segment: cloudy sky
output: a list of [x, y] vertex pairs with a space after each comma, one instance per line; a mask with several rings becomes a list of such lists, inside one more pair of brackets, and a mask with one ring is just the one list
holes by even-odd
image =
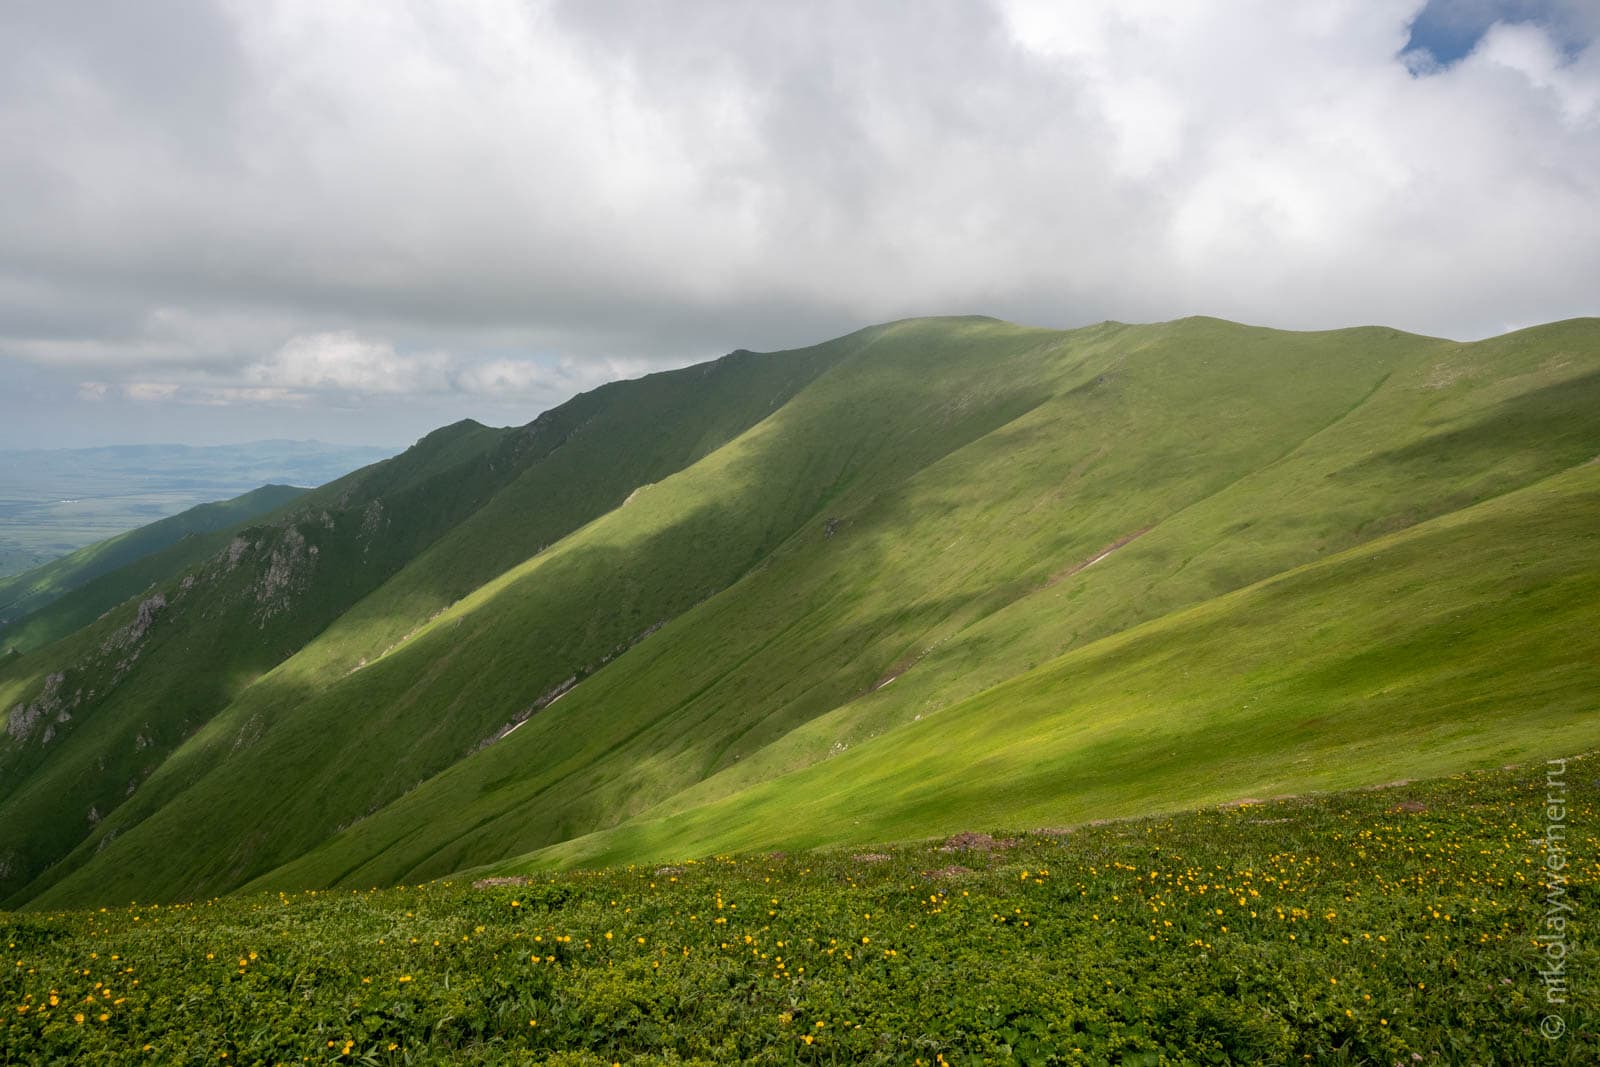
[[919, 0], [864, 2], [422, 0], [331, 4], [323, 0], [20, 0], [0, 6], [0, 448], [142, 441], [221, 442], [280, 436], [393, 445], [457, 417], [512, 424], [601, 381], [714, 357], [736, 347], [774, 349], [817, 341], [871, 322], [918, 314], [980, 312], [1042, 325], [1161, 320], [1198, 312], [1295, 329], [1377, 322], [1463, 340], [1600, 309], [1600, 8], [1593, 0], [1216, 0]]

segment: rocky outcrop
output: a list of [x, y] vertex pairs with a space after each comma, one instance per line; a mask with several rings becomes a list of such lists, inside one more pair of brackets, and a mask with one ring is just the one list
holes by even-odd
[[263, 623], [274, 615], [287, 611], [293, 606], [294, 600], [309, 588], [318, 552], [317, 546], [308, 544], [304, 536], [296, 526], [288, 526], [268, 556], [267, 566], [253, 587], [257, 620]]
[[14, 742], [23, 743], [32, 738], [42, 727], [44, 744], [54, 739], [54, 723], [65, 723], [71, 720], [69, 707], [62, 695], [65, 673], [57, 672], [49, 675], [39, 696], [30, 703], [16, 705], [7, 716], [6, 733]]

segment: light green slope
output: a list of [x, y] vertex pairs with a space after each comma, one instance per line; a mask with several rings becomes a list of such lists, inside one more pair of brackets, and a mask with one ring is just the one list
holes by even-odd
[[267, 485], [229, 500], [200, 505], [178, 514], [86, 547], [27, 572], [0, 580], [0, 647], [22, 651], [42, 647], [90, 623], [104, 612], [156, 582], [164, 581], [222, 548], [234, 527], [282, 507], [302, 495], [307, 490], [284, 485]]
[[807, 768], [665, 818], [650, 811], [614, 830], [570, 841], [494, 867], [495, 873], [678, 859], [754, 848], [803, 848], [936, 835], [970, 828], [1029, 828], [1443, 774], [1593, 748], [1600, 731], [1600, 463], [1590, 463], [1524, 490], [1405, 531], [1089, 645], [998, 687]]
[[798, 730], [750, 760], [679, 796], [672, 803], [689, 806], [826, 756], [829, 752], [972, 695], [1096, 637], [1240, 586], [1420, 520], [1514, 489], [1600, 453], [1600, 322], [1591, 319], [1546, 326], [1471, 345], [1442, 345], [1396, 368], [1365, 401], [1273, 463], [1173, 516], [1088, 569], [1025, 597], [938, 642], [890, 687], [861, 698], [815, 729]]

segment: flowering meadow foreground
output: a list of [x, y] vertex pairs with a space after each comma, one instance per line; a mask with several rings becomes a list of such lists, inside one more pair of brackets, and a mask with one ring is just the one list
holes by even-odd
[[[1565, 853], [1547, 848], [1546, 768], [1537, 766], [1304, 800], [1287, 800], [1075, 829], [817, 854], [740, 856], [672, 866], [564, 874], [478, 887], [462, 882], [373, 891], [346, 890], [49, 914], [0, 914], [0, 938], [10, 956], [0, 991], [0, 1061], [8, 1063], [614, 1063], [674, 1062], [853, 1063], [1600, 1063], [1600, 962], [1588, 917], [1600, 912], [1596, 762], [1568, 760], [1563, 777]], [[1551, 887], [1546, 865], [1563, 863], [1567, 883]], [[1549, 1004], [1546, 988], [1557, 981], [1564, 1004]]]

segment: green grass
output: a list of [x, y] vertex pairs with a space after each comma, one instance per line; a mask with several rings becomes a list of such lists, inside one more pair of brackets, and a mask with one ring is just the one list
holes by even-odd
[[[1600, 999], [1587, 979], [1600, 965], [1585, 919], [1599, 904], [1600, 809], [1589, 759], [1367, 791], [1208, 810], [1046, 833], [1009, 818], [993, 846], [941, 847], [938, 841], [832, 852], [723, 856], [677, 867], [571, 872], [479, 889], [464, 881], [405, 888], [246, 896], [181, 905], [136, 904], [82, 911], [0, 915], [8, 964], [0, 973], [0, 1059], [6, 1062], [693, 1063], [1341, 1063], [1490, 1062], [1589, 1064], [1600, 1054]], [[1568, 929], [1567, 1002], [1552, 1006], [1538, 970], [1548, 962], [1550, 888], [1541, 847], [1552, 772], [1560, 783], [1573, 863], [1561, 898], [1582, 924]]]
[[[1307, 790], [1338, 788], [1552, 755], [1600, 743], [1600, 630], [1592, 624], [1600, 590], [1600, 464], [1589, 464], [1521, 491], [1389, 537], [1084, 647], [969, 700], [851, 747], [827, 759], [700, 806], [642, 815], [614, 830], [568, 841], [496, 868], [503, 871], [672, 859], [761, 846], [798, 847], [892, 839], [1010, 821], [1068, 823]], [[826, 738], [838, 727], [825, 716], [805, 728]]]
[[[710, 366], [606, 386], [577, 398], [517, 430], [490, 429], [468, 421], [432, 433], [402, 455], [327, 485], [239, 537], [246, 549], [235, 557], [228, 546], [141, 596], [161, 595], [168, 602], [137, 641], [126, 640], [138, 606], [130, 602], [58, 644], [0, 663], [0, 708], [24, 708], [52, 702], [49, 716], [27, 737], [0, 736], [0, 893], [13, 893], [42, 874], [46, 885], [71, 871], [62, 858], [92, 838], [92, 850], [176, 794], [295, 707], [308, 685], [338, 680], [473, 587], [623, 501], [638, 485], [688, 464], [766, 413], [827, 366], [827, 351], [789, 361], [736, 353]], [[238, 841], [216, 859], [233, 869]], [[53, 673], [63, 676], [52, 701], [45, 699]], [[430, 754], [435, 761], [455, 756], [448, 750]], [[725, 401], [700, 407], [699, 397]], [[296, 656], [315, 637], [315, 648]]]
[[[545, 864], [920, 834], [1004, 815], [1073, 820], [1218, 800], [1236, 784], [1295, 791], [1452, 770], [1594, 745], [1594, 467], [1600, 446], [1600, 321], [1576, 319], [1468, 345], [1371, 328], [1297, 335], [1205, 319], [1051, 332], [971, 317], [889, 323], [800, 352], [735, 357], [581, 396], [518, 432], [457, 428], [362, 476], [365, 496], [335, 502], [326, 538], [308, 501], [294, 528], [333, 560], [269, 628], [210, 593], [189, 602], [65, 744], [21, 751], [16, 793], [0, 796], [0, 861], [20, 838], [30, 849], [5, 884], [10, 903], [46, 907], [121, 899], [195, 899], [238, 888], [406, 883], [488, 863]], [[155, 708], [191, 709], [151, 765], [114, 781], [88, 769], [133, 747], [136, 726]], [[104, 642], [94, 629], [0, 670], [0, 702], [33, 701], [73, 641]], [[269, 651], [226, 680], [180, 671], [197, 660], [190, 628]], [[394, 525], [355, 537], [368, 497], [381, 497]]]
[[[10, 708], [7, 737], [0, 739], [0, 891], [21, 886], [80, 842], [209, 717], [272, 665], [284, 659], [490, 494], [497, 480], [491, 466], [494, 448], [509, 432], [465, 424], [436, 432], [403, 456], [344, 477], [243, 528], [200, 563], [162, 581], [61, 641], [0, 663], [0, 705]], [[407, 521], [369, 523], [386, 506]]]
[[[1435, 432], [1417, 409], [1470, 424], [1500, 417], [1502, 383], [1441, 398], [1424, 384], [1449, 346], [1383, 331], [1291, 336], [1203, 321], [1056, 335], [993, 324], [910, 324], [879, 339], [864, 359], [842, 366], [749, 437], [657, 489], [660, 519], [628, 508], [581, 532], [558, 557], [536, 560], [448, 612], [373, 675], [302, 707], [317, 736], [385, 762], [404, 739], [472, 728], [463, 749], [570, 674], [570, 657], [541, 668], [541, 651], [594, 611], [581, 598], [626, 582], [678, 582], [694, 572], [707, 527], [684, 524], [706, 485], [741, 502], [738, 519], [753, 526], [766, 506], [759, 487], [806, 485], [792, 463], [823, 441], [859, 457], [861, 436], [889, 433], [860, 410], [893, 412], [892, 427], [945, 429], [936, 413], [998, 379], [1020, 395], [1000, 427], [953, 440], [904, 475], [861, 476], [734, 586], [690, 610], [499, 742], [395, 799], [375, 804], [362, 775], [328, 766], [310, 790], [275, 801], [288, 857], [339, 826], [326, 810], [330, 798], [358, 821], [260, 883], [275, 886], [411, 881], [570, 839], [664, 807], [689, 807], [806, 766], [956, 701], [1105, 634], [1211, 597], [1353, 541], [1400, 509], [1447, 511], [1459, 484], [1394, 468], [1359, 480], [1342, 473], [1368, 454], [1368, 443], [1426, 440]], [[849, 833], [856, 817], [809, 816], [807, 779], [772, 784], [749, 822], [756, 831]], [[1520, 469], [1496, 483], [1502, 488], [1600, 451], [1600, 426], [1577, 420], [1578, 443], [1511, 453]], [[556, 570], [557, 564], [653, 521], [689, 535], [593, 556], [592, 570]], [[136, 890], [144, 877], [105, 865], [74, 877], [61, 901]], [[232, 810], [260, 788], [222, 771], [191, 799], [208, 810]], [[177, 809], [134, 838], [140, 849], [184, 849]], [[1096, 566], [1050, 586], [1054, 575], [1165, 515], [1149, 532]], [[1248, 507], [1260, 509], [1255, 562], [1244, 561], [1231, 531]], [[1295, 383], [1337, 359], [1338, 379], [1316, 392]], [[879, 765], [900, 765], [902, 737], [879, 747]], [[744, 826], [746, 795], [715, 811]], [[505, 658], [504, 634], [523, 634], [525, 652]], [[1193, 404], [1226, 417], [1168, 419]], [[867, 787], [852, 808], [873, 809], [883, 797]], [[355, 711], [376, 697], [387, 712], [375, 720]], [[912, 447], [897, 440], [883, 455], [901, 462]], [[730, 477], [743, 464], [765, 472], [756, 480]], [[923, 380], [928, 407], [903, 384]], [[912, 662], [890, 689], [872, 688]]]

